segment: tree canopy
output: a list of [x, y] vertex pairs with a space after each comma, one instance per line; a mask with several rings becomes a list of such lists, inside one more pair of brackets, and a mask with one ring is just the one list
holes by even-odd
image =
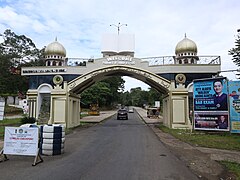
[[155, 90], [156, 89], [151, 88], [147, 91], [141, 89], [141, 87], [132, 88], [129, 93], [128, 91], [124, 92], [124, 85], [125, 81], [120, 77], [116, 76], [118, 77], [112, 77], [102, 81], [96, 83], [82, 93], [81, 96], [82, 107], [89, 108], [90, 103], [98, 103], [100, 108], [107, 107], [115, 107], [115, 105], [120, 104], [126, 106], [137, 106], [142, 107], [143, 105], [147, 105], [154, 106], [155, 101], [162, 101], [162, 94]]
[[3, 41], [0, 45], [0, 65], [1, 69], [0, 74], [0, 96], [5, 97], [10, 95], [15, 96], [20, 92], [26, 92], [28, 88], [28, 81], [27, 77], [20, 76], [20, 71], [22, 65], [26, 66], [39, 65], [43, 64], [43, 49], [41, 50], [37, 49], [35, 45], [32, 40], [24, 35], [18, 35], [13, 32], [9, 29], [6, 29], [2, 35]]
[[120, 96], [120, 92], [124, 89], [124, 83], [125, 81], [120, 77], [111, 77], [107, 79], [96, 83], [89, 88], [84, 91], [81, 95], [81, 101], [86, 108], [88, 108], [91, 103], [98, 103], [100, 107], [111, 107], [116, 103], [118, 102]]
[[229, 50], [229, 55], [232, 55], [233, 59], [232, 57], [232, 61], [238, 66], [240, 66], [240, 33], [238, 33], [236, 37], [235, 43], [235, 47]]

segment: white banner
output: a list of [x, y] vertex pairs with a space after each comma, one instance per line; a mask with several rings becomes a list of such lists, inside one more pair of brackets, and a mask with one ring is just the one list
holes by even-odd
[[4, 101], [0, 101], [0, 120], [3, 120], [4, 115], [4, 111], [5, 103]]
[[38, 128], [17, 127], [5, 127], [4, 146], [4, 154], [19, 155], [24, 155], [35, 156], [37, 155], [38, 145]]

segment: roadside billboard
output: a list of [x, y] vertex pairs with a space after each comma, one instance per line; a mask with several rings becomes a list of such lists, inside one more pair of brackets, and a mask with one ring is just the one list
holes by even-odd
[[230, 121], [231, 133], [240, 133], [240, 81], [229, 81], [229, 107]]
[[228, 101], [228, 81], [224, 78], [212, 78], [210, 79], [194, 80], [193, 87], [194, 114], [194, 129], [199, 130], [204, 130], [225, 131], [229, 131], [229, 124]]

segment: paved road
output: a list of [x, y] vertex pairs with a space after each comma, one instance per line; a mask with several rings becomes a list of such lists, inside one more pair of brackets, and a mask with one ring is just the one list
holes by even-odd
[[191, 171], [162, 144], [150, 128], [141, 121], [136, 112], [129, 115], [129, 120], [116, 120], [116, 116], [95, 126], [85, 129], [77, 129], [71, 134], [66, 136], [65, 151], [64, 155], [51, 157], [43, 156], [44, 162], [32, 168], [33, 157], [9, 156], [9, 161], [0, 163], [0, 170], [1, 180], [10, 179], [39, 179], [60, 180], [64, 179], [81, 180], [141, 180], [188, 179], [193, 180], [197, 178]]

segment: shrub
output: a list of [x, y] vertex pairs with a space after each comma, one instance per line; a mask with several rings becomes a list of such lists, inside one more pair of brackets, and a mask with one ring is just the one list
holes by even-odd
[[24, 124], [31, 123], [35, 123], [36, 121], [37, 120], [33, 117], [24, 117], [21, 119], [21, 123]]

